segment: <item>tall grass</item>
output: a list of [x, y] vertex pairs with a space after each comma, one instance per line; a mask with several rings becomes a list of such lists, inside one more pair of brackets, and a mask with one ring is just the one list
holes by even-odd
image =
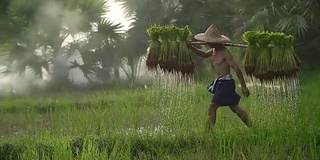
[[294, 112], [288, 112], [288, 108], [282, 104], [271, 106], [262, 102], [251, 103], [256, 100], [254, 94], [249, 98], [242, 98], [240, 105], [248, 112], [254, 124], [254, 128], [247, 128], [234, 113], [225, 107], [218, 109], [217, 123], [210, 134], [205, 133], [204, 128], [207, 115], [207, 109], [211, 96], [206, 90], [206, 84], [194, 83], [187, 87], [185, 82], [175, 86], [164, 86], [164, 79], [158, 78], [158, 88], [149, 86], [145, 89], [133, 90], [118, 92], [103, 92], [86, 95], [76, 95], [68, 94], [55, 98], [39, 98], [6, 99], [0, 102], [1, 117], [0, 124], [1, 129], [0, 152], [0, 159], [9, 159], [9, 155], [17, 159], [156, 159], [298, 159], [320, 159], [320, 129], [319, 125], [320, 119], [320, 103], [319, 99], [320, 93], [316, 90], [319, 86], [320, 76], [303, 75], [301, 83], [301, 94]]

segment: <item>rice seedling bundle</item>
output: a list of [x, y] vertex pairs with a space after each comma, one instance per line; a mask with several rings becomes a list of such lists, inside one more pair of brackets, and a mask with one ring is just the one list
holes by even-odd
[[157, 68], [156, 67], [159, 61], [160, 57], [160, 53], [161, 47], [159, 39], [160, 37], [160, 28], [156, 26], [151, 26], [147, 31], [147, 33], [151, 39], [151, 42], [149, 48], [149, 55], [146, 62], [149, 69]]
[[291, 35], [286, 35], [283, 33], [276, 32], [254, 31], [248, 31], [243, 34], [243, 40], [247, 42], [248, 46], [246, 51], [245, 62], [245, 70], [248, 75], [252, 77], [253, 76], [263, 81], [270, 81], [274, 79], [287, 77], [296, 76], [298, 72], [301, 65], [301, 61], [295, 53], [293, 48], [294, 42], [294, 37]]
[[192, 34], [190, 28], [187, 26], [183, 28], [180, 28], [173, 25], [160, 26], [158, 25], [154, 25], [147, 29], [147, 32], [151, 40], [149, 48], [149, 52], [147, 58], [146, 64], [149, 70], [154, 70], [158, 67], [163, 70], [167, 72], [180, 72], [183, 74], [193, 74], [195, 69], [195, 60], [193, 59], [191, 51], [188, 48], [186, 44], [187, 39], [191, 37]]
[[270, 69], [271, 58], [269, 45], [271, 40], [268, 32], [261, 32], [257, 37], [257, 42], [259, 47], [256, 48], [258, 55], [257, 57], [256, 55], [256, 62], [254, 71], [253, 75], [260, 79], [268, 79], [272, 77], [269, 73]]
[[253, 73], [255, 69], [256, 65], [256, 57], [258, 57], [254, 54], [257, 54], [256, 50], [258, 49], [257, 36], [255, 36], [255, 31], [248, 31], [243, 34], [243, 38], [248, 44], [248, 46], [246, 50], [245, 59], [245, 70], [247, 74], [251, 76]]
[[287, 71], [287, 76], [293, 75], [298, 72], [301, 62], [298, 58], [294, 51], [293, 47], [294, 41], [294, 37], [290, 35], [291, 36], [286, 36], [284, 39], [284, 43], [285, 49], [283, 59], [284, 60], [283, 67], [284, 67], [283, 70]]
[[271, 73], [277, 77], [281, 77], [285, 75], [285, 73], [283, 69], [283, 53], [285, 52], [284, 39], [286, 37], [284, 33], [274, 33], [270, 36], [272, 37], [272, 42], [274, 47], [272, 48], [271, 53], [272, 56], [271, 59], [270, 67]]

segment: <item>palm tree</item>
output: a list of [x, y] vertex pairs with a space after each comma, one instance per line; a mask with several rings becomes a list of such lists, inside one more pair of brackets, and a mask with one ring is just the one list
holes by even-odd
[[112, 71], [114, 74], [115, 72], [115, 76], [118, 80], [119, 76], [119, 67], [121, 66], [121, 62], [122, 56], [121, 52], [117, 52], [117, 48], [122, 41], [122, 35], [118, 32], [120, 32], [121, 25], [112, 23], [106, 19], [101, 19], [100, 22], [95, 25], [95, 29], [91, 30], [87, 40], [84, 44], [80, 46], [79, 50], [84, 60], [84, 64], [80, 65], [78, 62], [74, 62], [71, 68], [79, 67], [83, 72], [86, 78], [90, 81], [92, 76], [101, 79], [101, 81], [105, 82], [110, 80]]
[[[60, 61], [59, 57], [73, 54], [76, 50], [80, 50], [80, 46], [84, 43], [100, 45], [101, 48], [89, 47], [96, 49], [95, 53], [100, 56], [103, 57], [99, 52], [105, 51], [105, 47], [110, 43], [115, 43], [111, 40], [119, 35], [113, 30], [119, 26], [115, 25], [109, 25], [109, 22], [101, 20], [101, 18], [107, 10], [106, 1], [104, 0], [69, 0], [65, 1], [51, 0], [42, 1], [30, 0], [27, 4], [25, 1], [13, 0], [10, 4], [9, 22], [14, 26], [20, 26], [14, 31], [18, 33], [12, 37], [11, 47], [9, 57], [10, 62], [16, 62], [17, 65], [8, 67], [7, 72], [18, 71], [19, 73], [23, 73], [28, 69], [41, 78], [44, 70], [54, 78], [58, 81], [60, 81], [62, 76], [67, 82], [68, 76], [68, 72], [61, 72], [60, 68], [54, 69], [58, 67], [70, 68]], [[88, 52], [81, 53], [84, 57], [97, 56], [95, 55], [83, 55]], [[97, 65], [94, 63], [86, 62], [86, 65]], [[99, 34], [104, 35], [103, 38], [92, 38], [95, 37], [99, 37]], [[52, 70], [50, 69], [50, 65], [54, 66]], [[98, 34], [94, 32], [98, 29]], [[0, 24], [1, 29], [4, 26]], [[53, 77], [62, 74], [56, 78]]]
[[239, 9], [238, 15], [235, 19], [240, 25], [237, 31], [239, 37], [244, 31], [252, 29], [259, 29], [271, 31], [279, 31], [291, 34], [297, 37], [296, 43], [299, 44], [296, 47], [297, 52], [300, 57], [311, 65], [317, 65], [318, 63], [314, 61], [315, 57], [320, 58], [316, 52], [320, 51], [319, 42], [320, 44], [320, 11], [320, 3], [316, 0], [308, 0], [304, 1], [298, 0], [288, 0], [290, 1], [281, 0], [277, 1], [273, 0], [264, 1], [248, 0], [238, 0], [237, 5]]
[[146, 29], [151, 25], [155, 23], [161, 24], [166, 16], [166, 7], [162, 0], [152, 0], [154, 1], [146, 0], [116, 0], [117, 2], [121, 2], [123, 7], [125, 8], [125, 14], [133, 21], [132, 28], [127, 31], [127, 34], [123, 43], [126, 49], [123, 51], [125, 55], [125, 61], [131, 70], [127, 70], [123, 68], [132, 85], [134, 83], [136, 78], [138, 66], [140, 62], [142, 56], [146, 54], [148, 46], [148, 36], [146, 33]]
[[248, 27], [250, 27], [268, 30], [275, 30], [290, 33], [299, 36], [303, 36], [309, 28], [320, 23], [319, 4], [316, 0], [310, 0], [306, 1], [294, 0], [287, 1], [283, 0], [277, 1], [272, 0], [266, 1], [257, 1], [251, 0], [247, 1], [243, 0], [239, 0], [237, 4], [239, 11], [239, 16], [242, 22], [246, 18], [248, 19], [244, 24]]

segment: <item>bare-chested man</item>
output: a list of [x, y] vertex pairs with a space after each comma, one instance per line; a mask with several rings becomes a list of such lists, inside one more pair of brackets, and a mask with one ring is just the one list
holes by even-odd
[[189, 41], [187, 43], [188, 47], [198, 55], [204, 58], [208, 58], [211, 57], [214, 68], [217, 73], [218, 78], [216, 78], [208, 88], [208, 91], [212, 93], [213, 95], [208, 111], [209, 118], [208, 121], [208, 127], [210, 128], [216, 121], [216, 112], [219, 106], [229, 106], [230, 109], [239, 116], [244, 123], [249, 127], [251, 127], [251, 122], [248, 117], [247, 113], [239, 107], [240, 96], [236, 93], [235, 88], [235, 82], [231, 73], [230, 72], [230, 68], [232, 67], [236, 73], [241, 85], [242, 92], [245, 97], [249, 97], [250, 93], [244, 81], [243, 75], [238, 65], [237, 65], [228, 49], [222, 44], [230, 42], [230, 40], [228, 37], [221, 35], [215, 26], [211, 25], [205, 33], [198, 34], [193, 38], [206, 42], [212, 48], [208, 51], [204, 51], [196, 47]]

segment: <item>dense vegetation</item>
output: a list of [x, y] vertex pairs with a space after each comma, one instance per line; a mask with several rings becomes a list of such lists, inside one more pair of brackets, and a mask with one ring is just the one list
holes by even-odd
[[[99, 159], [113, 158], [120, 159], [204, 159], [298, 159], [318, 159], [320, 146], [318, 125], [320, 114], [318, 97], [320, 93], [313, 89], [318, 88], [319, 74], [302, 74], [301, 85], [301, 94], [299, 98], [297, 108], [293, 108], [283, 103], [276, 106], [270, 106], [268, 102], [255, 101], [256, 93], [253, 89], [251, 98], [243, 98], [240, 105], [248, 112], [254, 123], [254, 128], [249, 129], [227, 108], [221, 108], [218, 112], [218, 120], [213, 132], [208, 134], [204, 132], [209, 95], [203, 85], [198, 83], [195, 87], [195, 91], [188, 95], [184, 94], [178, 95], [163, 90], [162, 86], [137, 90], [124, 91], [89, 94], [69, 94], [52, 96], [17, 98], [19, 99], [5, 99], [1, 101], [0, 106], [2, 116], [1, 121], [1, 135], [0, 148], [1, 156], [11, 155], [26, 159], [36, 159], [43, 156], [55, 159], [72, 159], [72, 157], [79, 157], [85, 159], [92, 159], [92, 157]], [[156, 90], [165, 94], [169, 94], [170, 99], [160, 98], [164, 100], [169, 100], [175, 104], [181, 104], [181, 106], [161, 105], [170, 103], [160, 102], [154, 98]]]
[[[232, 0], [222, 1], [200, 0], [118, 0], [125, 9], [128, 17], [132, 18], [133, 22], [130, 31], [120, 32], [121, 25], [112, 23], [103, 16], [109, 11], [106, 1], [100, 0], [96, 1], [88, 0], [70, 0], [66, 1], [50, 0], [41, 1], [37, 0], [24, 1], [18, 0], [3, 0], [0, 5], [1, 20], [0, 25], [0, 31], [1, 35], [0, 42], [1, 64], [8, 66], [6, 73], [22, 73], [29, 69], [41, 79], [45, 72], [51, 81], [51, 89], [61, 90], [71, 85], [68, 78], [68, 71], [74, 68], [80, 68], [90, 83], [97, 83], [104, 85], [119, 81], [119, 70], [123, 69], [130, 84], [134, 84], [139, 71], [141, 57], [146, 55], [149, 37], [146, 32], [147, 28], [155, 24], [172, 24], [182, 27], [188, 25], [194, 33], [203, 32], [211, 23], [216, 23], [222, 32], [236, 42], [241, 42], [241, 36], [245, 31], [252, 30], [279, 31], [296, 36], [295, 46], [296, 53], [303, 62], [303, 67], [311, 69], [318, 66], [317, 60], [319, 56], [319, 25], [320, 21], [319, 8], [319, 2], [315, 0], [302, 1], [298, 0], [284, 1], [254, 1]], [[200, 79], [208, 73], [207, 61], [197, 58], [197, 75]], [[66, 64], [61, 61], [61, 56], [70, 56], [77, 51], [81, 54], [84, 63], [77, 61]], [[240, 61], [244, 56], [243, 51], [238, 50], [236, 54]]]
[[[65, 92], [43, 92], [39, 94], [24, 96], [2, 96], [0, 100], [0, 159], [159, 159], [320, 159], [320, 153], [320, 104], [318, 91], [320, 76], [318, 69], [320, 30], [320, 9], [318, 0], [282, 0], [278, 1], [244, 0], [116, 0], [122, 3], [128, 17], [133, 19], [131, 29], [125, 32], [120, 31], [121, 25], [112, 23], [103, 16], [109, 11], [105, 0], [1, 0], [0, 5], [0, 64], [7, 66], [4, 72], [8, 75], [17, 73], [21, 77], [25, 72], [30, 71], [41, 80], [46, 75], [50, 80], [46, 87], [51, 91], [67, 91]], [[173, 24], [180, 27], [189, 26], [193, 33], [202, 32], [213, 22], [217, 24], [221, 31], [235, 42], [242, 42], [242, 34], [249, 30], [280, 31], [298, 38], [294, 41], [295, 51], [303, 63], [303, 69], [299, 75], [301, 88], [299, 96], [283, 101], [284, 97], [271, 93], [269, 99], [259, 100], [261, 92], [250, 86], [251, 96], [241, 100], [240, 104], [249, 114], [254, 124], [254, 128], [248, 128], [227, 107], [219, 108], [217, 122], [212, 133], [204, 133], [207, 114], [207, 107], [212, 95], [207, 92], [206, 87], [213, 80], [212, 69], [207, 61], [194, 56], [197, 68], [195, 81], [168, 86], [171, 82], [159, 84], [155, 81], [150, 81], [153, 85], [136, 81], [142, 56], [146, 56], [148, 36], [146, 29], [155, 24], [168, 25]], [[75, 68], [80, 68], [93, 90], [84, 92], [75, 92], [75, 88], [68, 77], [69, 71]], [[71, 57], [76, 51], [82, 56], [83, 62], [77, 61], [65, 63], [62, 56]], [[231, 48], [236, 59], [242, 63], [246, 52], [238, 48]], [[126, 81], [119, 80], [121, 71], [125, 72]], [[269, 94], [269, 90], [261, 95]]]

